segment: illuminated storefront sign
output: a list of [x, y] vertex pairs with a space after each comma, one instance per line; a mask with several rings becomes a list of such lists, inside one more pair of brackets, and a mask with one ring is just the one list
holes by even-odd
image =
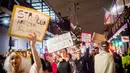
[[112, 27], [110, 33], [109, 31], [108, 39], [110, 39], [122, 26], [125, 25], [124, 15], [120, 15], [120, 16]]
[[117, 20], [117, 22], [113, 25], [112, 30], [112, 34], [116, 33], [124, 24], [124, 19], [122, 14]]

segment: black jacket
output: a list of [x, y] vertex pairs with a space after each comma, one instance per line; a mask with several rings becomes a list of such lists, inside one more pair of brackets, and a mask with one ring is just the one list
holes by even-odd
[[77, 71], [77, 73], [88, 73], [88, 65], [89, 53], [89, 49], [86, 49], [86, 51], [83, 57], [81, 57], [78, 61], [76, 58], [75, 62]]
[[63, 61], [59, 63], [57, 70], [57, 73], [71, 73], [70, 63], [65, 60], [63, 60]]

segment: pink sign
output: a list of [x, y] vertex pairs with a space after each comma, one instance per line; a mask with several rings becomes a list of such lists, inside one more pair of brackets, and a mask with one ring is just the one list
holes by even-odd
[[91, 43], [92, 38], [92, 34], [91, 33], [83, 32], [81, 34], [81, 40], [82, 42]]

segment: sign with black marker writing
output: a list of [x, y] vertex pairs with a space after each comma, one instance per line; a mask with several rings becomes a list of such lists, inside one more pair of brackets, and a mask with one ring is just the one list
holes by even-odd
[[92, 42], [91, 39], [92, 41], [92, 37], [91, 33], [83, 32], [81, 34], [81, 40], [82, 42], [91, 43]]
[[35, 33], [37, 37], [37, 41], [41, 42], [43, 39], [49, 23], [50, 18], [51, 17], [43, 13], [30, 8], [25, 7], [21, 6], [15, 5], [13, 11], [10, 25], [9, 30], [9, 36], [13, 36], [23, 38], [27, 38], [28, 34], [32, 32], [33, 32]]
[[106, 39], [105, 35], [97, 33], [94, 32], [93, 35], [92, 39], [94, 43], [98, 44], [102, 42], [102, 41], [106, 41]]
[[47, 43], [47, 48], [49, 53], [51, 53], [62, 49], [65, 48], [72, 46], [73, 46], [73, 42], [70, 32], [66, 33], [65, 33], [56, 37], [50, 39], [46, 41]]

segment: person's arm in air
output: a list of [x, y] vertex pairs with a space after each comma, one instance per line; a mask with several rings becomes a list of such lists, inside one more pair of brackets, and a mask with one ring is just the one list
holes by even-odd
[[39, 73], [41, 66], [42, 68], [40, 57], [39, 58], [38, 53], [35, 47], [36, 37], [35, 33], [31, 34], [29, 34], [28, 38], [30, 41], [30, 45], [32, 50], [33, 60], [34, 58], [34, 63], [36, 66], [37, 72]]
[[85, 60], [87, 62], [89, 58], [89, 48], [86, 48], [86, 52], [85, 52], [83, 57]]

